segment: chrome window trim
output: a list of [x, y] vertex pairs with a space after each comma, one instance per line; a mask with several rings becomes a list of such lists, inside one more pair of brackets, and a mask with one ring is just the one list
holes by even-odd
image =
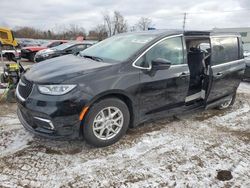
[[237, 38], [242, 36], [238, 35], [235, 35], [231, 34], [233, 35], [211, 35], [210, 38], [222, 38], [233, 37]]
[[240, 63], [242, 61], [244, 61], [244, 58], [241, 59], [228, 62], [215, 65], [210, 66], [213, 68], [217, 68], [223, 66], [225, 66], [233, 64]]
[[[143, 52], [142, 52], [140, 56], [139, 56], [133, 61], [132, 66], [139, 69], [146, 70], [151, 70], [152, 68], [152, 67], [151, 63], [149, 67], [143, 67], [135, 65], [136, 62], [151, 49], [158, 44], [163, 41], [167, 39], [178, 37], [183, 37], [183, 34], [177, 34], [179, 35], [174, 35], [165, 37], [158, 41], [153, 44], [149, 47]], [[175, 65], [170, 65], [173, 66], [177, 66]], [[181, 65], [183, 64], [178, 64]]]

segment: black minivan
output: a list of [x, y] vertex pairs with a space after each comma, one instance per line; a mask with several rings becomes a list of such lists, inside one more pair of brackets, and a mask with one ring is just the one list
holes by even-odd
[[134, 127], [140, 123], [152, 119], [164, 117], [192, 110], [212, 108], [226, 108], [234, 103], [237, 89], [244, 74], [245, 66], [241, 37], [237, 34], [231, 33], [218, 33], [199, 31], [146, 31], [147, 32], [128, 33], [117, 35], [107, 39], [81, 52], [78, 56], [68, 55], [48, 60], [34, 66], [24, 74], [19, 82], [16, 92], [18, 103], [18, 115], [21, 122], [26, 129], [38, 135], [55, 138], [68, 137], [84, 137], [87, 143], [98, 147], [107, 146], [116, 142], [124, 135], [129, 127]]

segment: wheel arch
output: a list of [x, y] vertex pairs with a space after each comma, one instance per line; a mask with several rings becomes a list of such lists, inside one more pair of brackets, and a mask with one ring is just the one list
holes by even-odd
[[117, 98], [121, 100], [127, 105], [130, 115], [130, 120], [129, 127], [134, 127], [134, 123], [136, 118], [136, 111], [135, 102], [132, 97], [127, 94], [123, 91], [119, 90], [112, 90], [110, 91], [101, 93], [96, 96], [89, 102], [88, 103], [87, 105], [90, 109], [92, 105], [100, 101], [101, 100], [108, 98]]

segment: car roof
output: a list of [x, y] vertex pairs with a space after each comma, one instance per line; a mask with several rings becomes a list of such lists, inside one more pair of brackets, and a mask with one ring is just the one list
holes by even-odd
[[[163, 29], [165, 30], [151, 30], [147, 31], [133, 32], [135, 34], [150, 35], [154, 35], [160, 37], [164, 36], [179, 35], [183, 34], [185, 36], [220, 36], [240, 36], [240, 34], [239, 33], [227, 32], [217, 32], [208, 30], [208, 31], [190, 30], [185, 31], [181, 30], [167, 30]], [[128, 34], [130, 33], [125, 33]]]
[[179, 30], [150, 30], [146, 31], [142, 31], [130, 32], [119, 34], [120, 35], [136, 34], [141, 35], [139, 34], [144, 35], [153, 35], [157, 36], [168, 35], [174, 35], [183, 34], [183, 31]]

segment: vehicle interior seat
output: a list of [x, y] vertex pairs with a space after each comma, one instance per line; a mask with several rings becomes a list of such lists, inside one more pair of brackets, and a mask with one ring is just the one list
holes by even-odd
[[188, 54], [188, 64], [190, 72], [190, 78], [189, 91], [188, 95], [191, 95], [200, 92], [202, 88], [202, 80], [204, 71], [204, 67], [203, 63], [204, 59], [204, 52], [197, 48], [191, 47]]

